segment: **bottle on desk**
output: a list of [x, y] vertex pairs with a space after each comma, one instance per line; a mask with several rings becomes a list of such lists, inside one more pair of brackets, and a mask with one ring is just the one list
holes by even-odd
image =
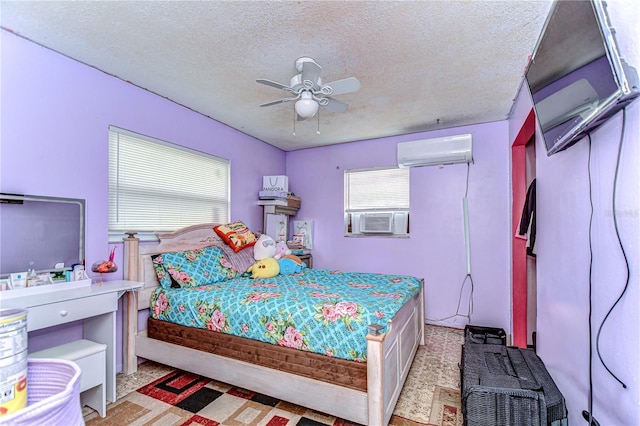
[[34, 268], [30, 268], [27, 273], [26, 284], [27, 287], [33, 287], [38, 285], [40, 280], [40, 279]]

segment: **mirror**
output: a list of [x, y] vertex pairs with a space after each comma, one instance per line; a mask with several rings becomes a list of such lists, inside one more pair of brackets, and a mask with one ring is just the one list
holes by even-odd
[[[71, 270], [73, 264], [83, 264], [85, 256], [85, 200], [0, 193], [0, 278], [6, 278], [9, 274], [34, 269], [39, 273]], [[62, 263], [65, 268], [55, 268]]]

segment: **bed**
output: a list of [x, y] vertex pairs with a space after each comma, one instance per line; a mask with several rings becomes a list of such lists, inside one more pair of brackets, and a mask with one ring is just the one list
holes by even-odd
[[[406, 299], [391, 319], [384, 313], [376, 316], [380, 320], [367, 325], [370, 331], [362, 338], [365, 354], [350, 356], [333, 356], [295, 348], [291, 345], [280, 345], [165, 321], [161, 314], [155, 315], [153, 309], [145, 327], [138, 323], [139, 311], [148, 310], [153, 299], [155, 307], [160, 294], [165, 294], [158, 281], [152, 258], [164, 253], [197, 249], [225, 244], [213, 231], [214, 224], [202, 224], [166, 234], [159, 234], [159, 243], [142, 243], [132, 234], [124, 240], [124, 279], [144, 282], [143, 288], [137, 293], [131, 292], [126, 295], [124, 309], [123, 370], [127, 375], [136, 371], [138, 357], [154, 361], [267, 395], [361, 424], [386, 425], [389, 421], [418, 347], [424, 343], [424, 300], [423, 281]], [[299, 276], [290, 279], [312, 283], [335, 271], [306, 270]], [[235, 289], [247, 284], [246, 278], [232, 278]], [[402, 280], [398, 277], [378, 275], [383, 279]]]

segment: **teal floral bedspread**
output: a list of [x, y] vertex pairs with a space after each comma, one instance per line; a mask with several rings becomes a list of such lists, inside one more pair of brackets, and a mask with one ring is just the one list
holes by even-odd
[[366, 361], [366, 343], [367, 325], [374, 323], [385, 325], [409, 299], [419, 292], [422, 284], [418, 278], [406, 276], [365, 273], [353, 273], [316, 269], [305, 269], [302, 274], [280, 275], [273, 278], [261, 279], [239, 277], [209, 285], [191, 288], [177, 289], [156, 288], [151, 299], [151, 317], [190, 327], [201, 328], [335, 357], [362, 362]]

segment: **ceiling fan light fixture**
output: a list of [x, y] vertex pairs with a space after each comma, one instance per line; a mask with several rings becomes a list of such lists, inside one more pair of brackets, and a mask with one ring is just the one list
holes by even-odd
[[295, 110], [298, 115], [304, 118], [310, 118], [316, 115], [319, 108], [319, 104], [312, 98], [312, 94], [307, 91], [301, 92], [301, 99], [295, 102]]
[[257, 79], [256, 82], [286, 91], [292, 96], [259, 105], [262, 107], [270, 106], [288, 102], [294, 102], [294, 120], [305, 120], [319, 115], [319, 107], [321, 106], [331, 112], [342, 113], [347, 110], [348, 105], [332, 97], [327, 97], [357, 91], [360, 87], [360, 81], [353, 76], [328, 83], [324, 83], [321, 74], [322, 68], [310, 57], [300, 57], [295, 62], [298, 73], [290, 78], [289, 86], [267, 79]]

